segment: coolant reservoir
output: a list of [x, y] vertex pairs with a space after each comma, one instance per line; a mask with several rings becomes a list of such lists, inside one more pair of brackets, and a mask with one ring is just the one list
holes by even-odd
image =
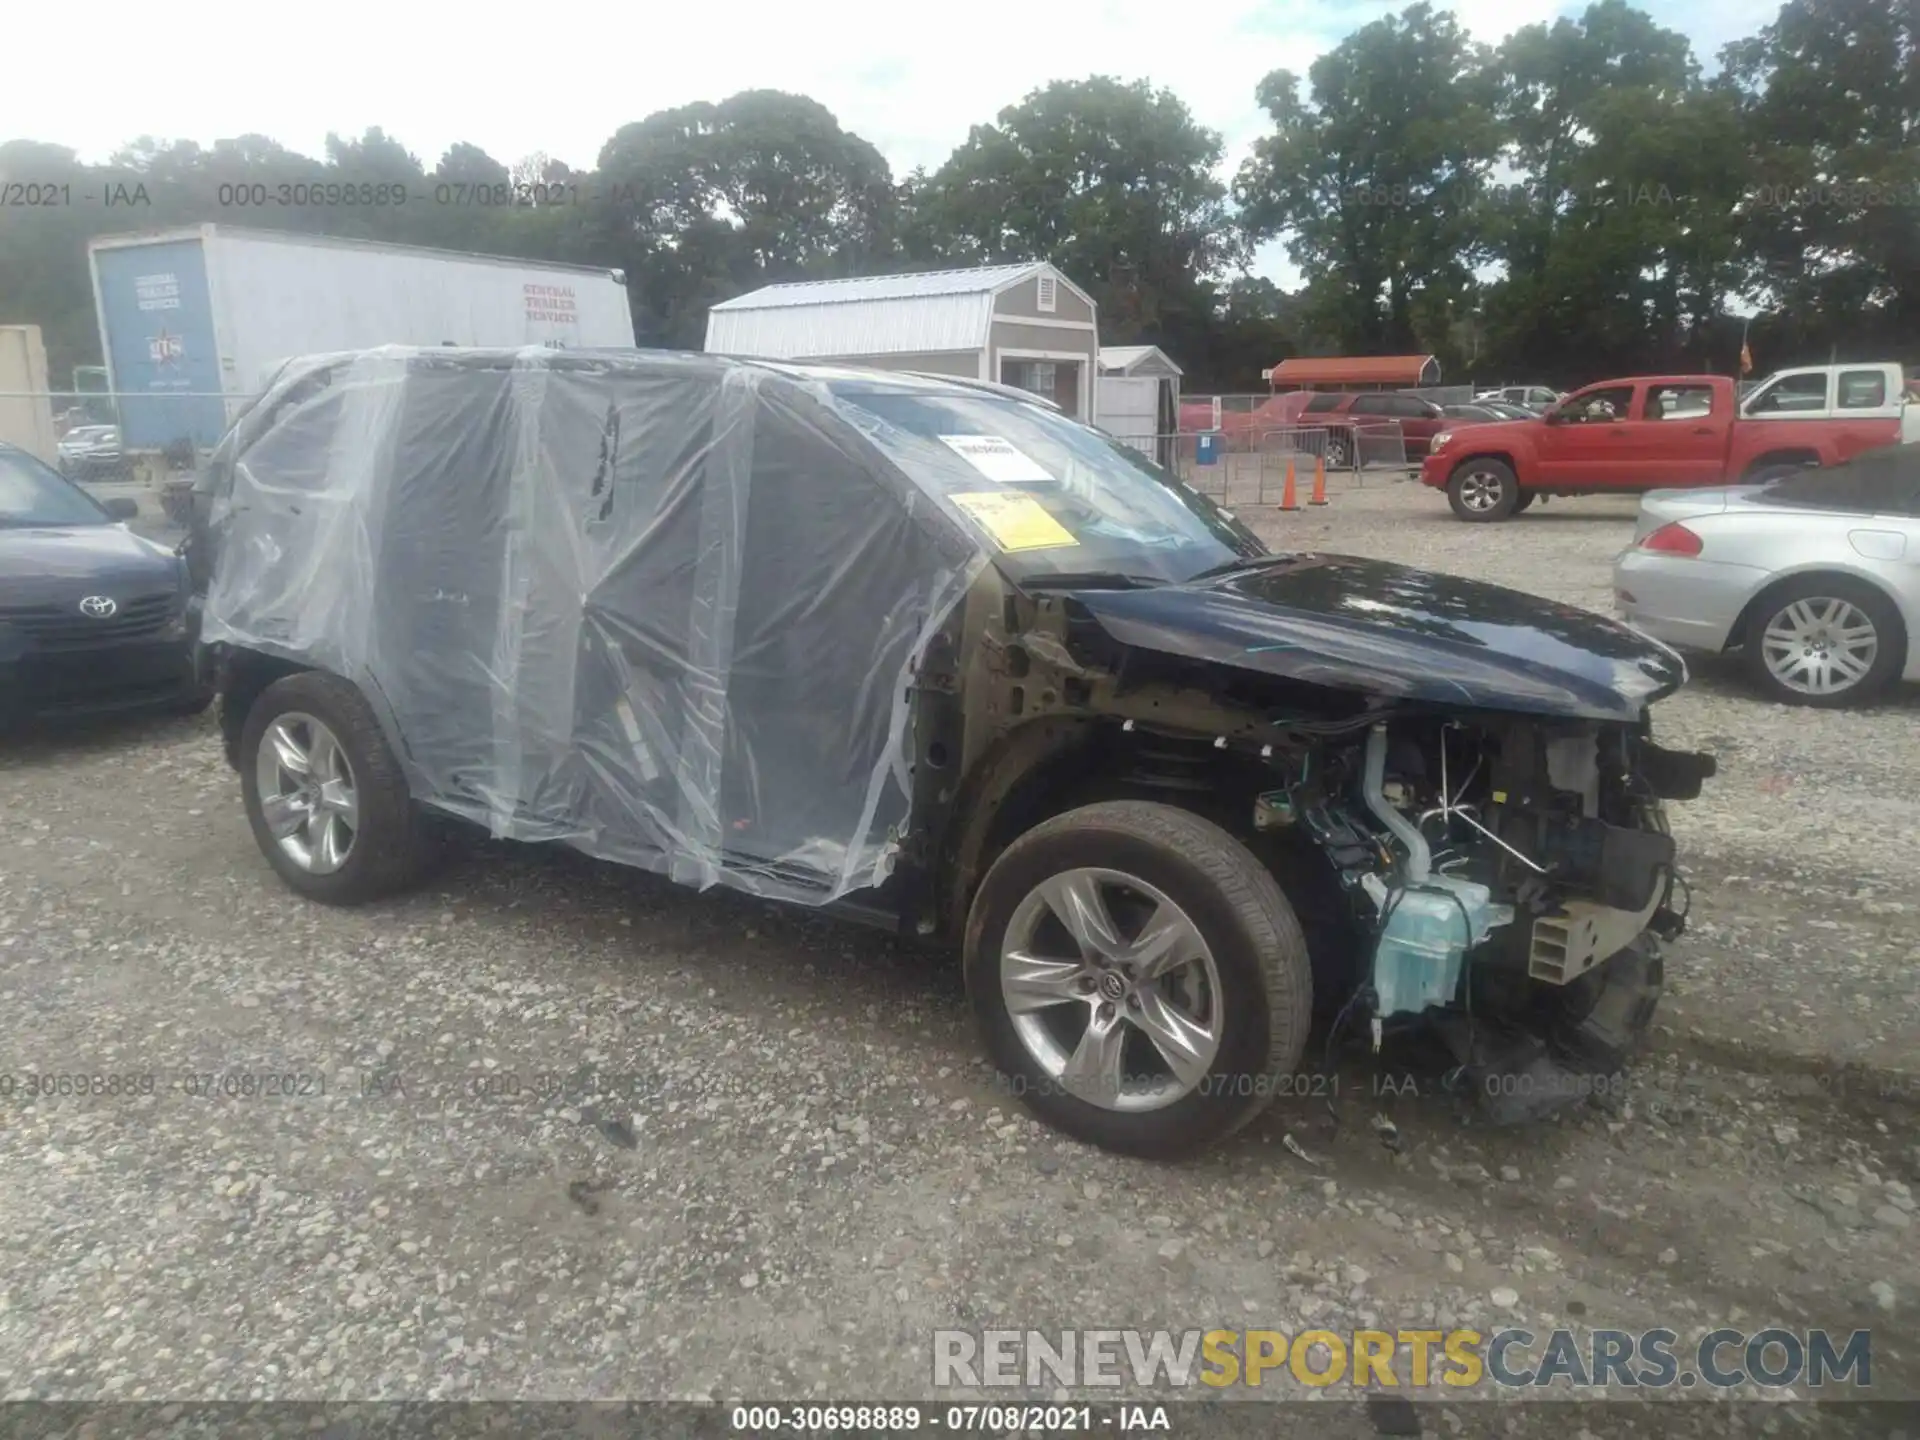
[[1485, 939], [1493, 926], [1511, 923], [1514, 913], [1512, 906], [1492, 904], [1489, 886], [1436, 874], [1399, 892], [1397, 904], [1388, 896], [1391, 912], [1374, 954], [1372, 981], [1377, 1000], [1376, 1016], [1383, 1018], [1452, 1002], [1458, 991], [1465, 952]]

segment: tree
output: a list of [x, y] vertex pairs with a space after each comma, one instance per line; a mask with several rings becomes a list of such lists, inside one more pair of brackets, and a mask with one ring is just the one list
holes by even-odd
[[479, 186], [505, 186], [518, 180], [518, 171], [510, 172], [508, 166], [495, 159], [482, 148], [467, 142], [456, 142], [443, 154], [433, 173], [432, 179], [437, 183]]
[[[47, 352], [51, 383], [57, 390], [69, 388], [74, 365], [97, 362], [99, 346], [86, 259], [86, 241], [99, 221], [99, 211], [75, 203], [38, 206], [0, 205], [0, 318], [39, 325]], [[26, 140], [0, 141], [0, 186], [20, 186], [20, 195], [58, 195], [62, 186], [73, 200], [98, 183], [70, 148]]]
[[1488, 188], [1477, 221], [1505, 275], [1491, 288], [1486, 307], [1490, 347], [1498, 362], [1517, 373], [1572, 382], [1596, 369], [1627, 370], [1700, 362], [1723, 298], [1738, 286], [1730, 228], [1743, 177], [1736, 115], [1724, 97], [1704, 88], [1687, 40], [1620, 0], [1600, 0], [1578, 18], [1521, 28], [1503, 44], [1492, 65], [1513, 183]]
[[1754, 296], [1775, 313], [1755, 327], [1778, 335], [1779, 363], [1825, 358], [1830, 345], [1864, 360], [1894, 354], [1920, 360], [1920, 11], [1908, 0], [1788, 0], [1771, 26], [1723, 51], [1727, 88], [1740, 108], [1753, 179], [1739, 217], [1739, 253], [1752, 266]]
[[1299, 297], [1286, 295], [1270, 278], [1243, 274], [1232, 279], [1218, 291], [1204, 343], [1192, 347], [1177, 357], [1185, 369], [1184, 386], [1195, 393], [1245, 391], [1258, 388], [1259, 373], [1300, 350], [1305, 326]]
[[934, 175], [913, 178], [905, 225], [909, 247], [935, 252], [950, 263], [972, 264], [1048, 260], [1091, 292], [1099, 305], [1103, 336], [1117, 342], [1167, 343], [1174, 351], [1192, 349], [1213, 318], [1215, 281], [1246, 259], [1246, 245], [1229, 221], [1226, 188], [1214, 176], [1222, 156], [1222, 137], [1196, 123], [1186, 105], [1169, 91], [1098, 76], [1086, 80], [1053, 82], [1001, 112], [995, 125], [980, 125]]
[[1311, 322], [1348, 352], [1371, 353], [1443, 348], [1439, 340], [1423, 337], [1420, 328], [1466, 288], [1485, 251], [1473, 217], [1499, 142], [1485, 50], [1471, 43], [1453, 16], [1419, 2], [1354, 32], [1311, 66], [1306, 100], [1296, 74], [1280, 69], [1264, 77], [1256, 93], [1274, 128], [1256, 144], [1234, 183], [1244, 225], [1255, 240], [1286, 235], [1289, 253], [1307, 277]]
[[649, 342], [695, 346], [702, 342], [706, 306], [761, 281], [858, 272], [886, 264], [892, 255], [895, 195], [890, 169], [872, 144], [843, 130], [829, 110], [809, 98], [772, 91], [748, 91], [715, 104], [703, 102], [656, 113], [615, 133], [601, 152], [597, 182], [608, 203], [595, 222], [596, 234], [615, 252], [645, 301], [637, 319]]

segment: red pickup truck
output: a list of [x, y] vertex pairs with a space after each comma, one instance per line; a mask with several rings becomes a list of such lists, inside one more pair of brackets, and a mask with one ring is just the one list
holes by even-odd
[[1645, 376], [1599, 382], [1577, 391], [1536, 419], [1452, 429], [1436, 437], [1422, 468], [1422, 483], [1446, 491], [1456, 517], [1470, 522], [1502, 521], [1539, 497], [1756, 483], [1785, 470], [1838, 463], [1866, 450], [1920, 439], [1920, 402], [1911, 401], [1900, 365], [1875, 363], [1804, 368], [1779, 372], [1738, 401], [1733, 381], [1721, 376]]

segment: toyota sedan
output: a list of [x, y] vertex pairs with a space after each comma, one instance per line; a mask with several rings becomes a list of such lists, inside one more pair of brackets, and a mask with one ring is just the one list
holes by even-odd
[[202, 710], [211, 696], [196, 672], [198, 606], [191, 600], [185, 562], [173, 551], [131, 532], [121, 521], [132, 518], [137, 508], [131, 499], [98, 502], [32, 455], [0, 443], [0, 725], [17, 720], [136, 708]]

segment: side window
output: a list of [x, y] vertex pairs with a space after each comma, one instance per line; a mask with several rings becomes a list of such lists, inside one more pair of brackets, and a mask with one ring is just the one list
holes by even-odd
[[1575, 424], [1607, 423], [1625, 419], [1629, 414], [1633, 393], [1632, 386], [1622, 386], [1587, 392], [1574, 398], [1561, 407], [1560, 412], [1566, 423]]
[[318, 384], [290, 395], [278, 405], [265, 430], [239, 455], [237, 463], [276, 487], [319, 492], [326, 485], [336, 431], [344, 408], [345, 391]]
[[1643, 418], [1649, 421], [1679, 421], [1704, 419], [1710, 417], [1713, 406], [1713, 390], [1708, 386], [1663, 385], [1650, 388], [1645, 404]]
[[1837, 409], [1871, 409], [1884, 407], [1887, 403], [1886, 379], [1883, 372], [1875, 370], [1843, 371], [1838, 378]]
[[1750, 415], [1769, 415], [1803, 413], [1824, 410], [1827, 406], [1827, 375], [1822, 371], [1787, 376], [1766, 388], [1751, 401], [1746, 412]]
[[1389, 397], [1376, 394], [1364, 394], [1356, 398], [1350, 408], [1350, 413], [1356, 415], [1382, 416], [1391, 413], [1389, 409]]
[[1338, 393], [1325, 392], [1314, 395], [1305, 405], [1303, 413], [1326, 413], [1336, 410], [1343, 396]]

